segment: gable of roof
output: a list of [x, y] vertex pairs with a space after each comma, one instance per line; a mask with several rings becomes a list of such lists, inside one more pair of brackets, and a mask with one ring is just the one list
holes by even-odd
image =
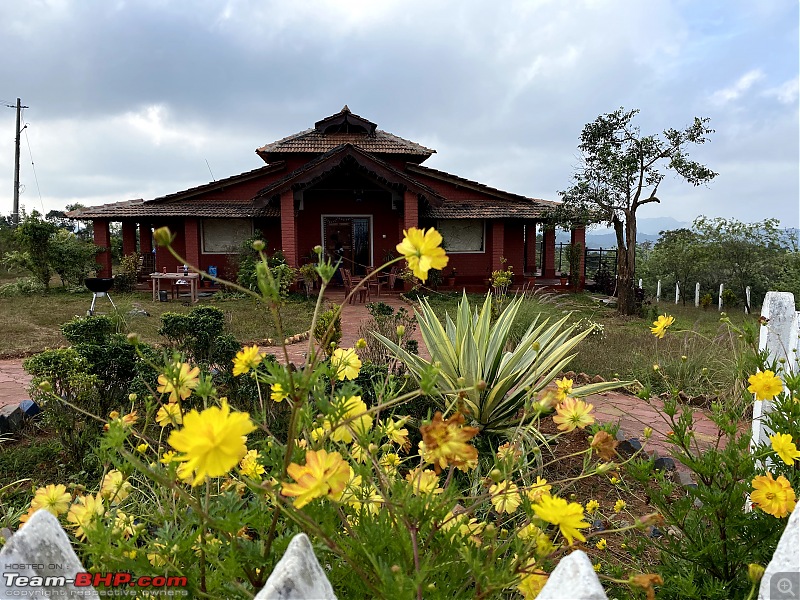
[[360, 171], [388, 187], [398, 189], [407, 189], [428, 201], [432, 205], [440, 205], [445, 199], [430, 187], [352, 144], [342, 144], [307, 163], [259, 191], [257, 196], [267, 201], [287, 190], [301, 190], [310, 187], [331, 175], [336, 171], [345, 168], [352, 168]]

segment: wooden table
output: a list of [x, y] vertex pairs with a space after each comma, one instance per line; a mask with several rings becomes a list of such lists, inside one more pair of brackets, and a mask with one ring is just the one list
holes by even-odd
[[158, 301], [162, 281], [169, 281], [171, 286], [179, 282], [188, 283], [190, 290], [190, 295], [192, 303], [197, 303], [199, 299], [198, 291], [199, 277], [199, 273], [190, 273], [186, 275], [179, 273], [160, 273], [156, 272], [150, 274], [152, 285], [152, 293], [153, 301]]

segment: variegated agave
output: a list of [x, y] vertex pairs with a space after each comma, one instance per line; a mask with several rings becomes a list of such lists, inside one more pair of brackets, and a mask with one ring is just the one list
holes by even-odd
[[[579, 342], [591, 333], [591, 328], [572, 336], [574, 326], [566, 326], [568, 315], [549, 326], [547, 319], [533, 321], [514, 350], [506, 351], [512, 324], [524, 297], [515, 298], [503, 311], [495, 322], [491, 323], [491, 295], [487, 294], [481, 310], [471, 308], [465, 293], [458, 305], [455, 323], [447, 313], [443, 325], [425, 299], [421, 303], [421, 311], [416, 312], [423, 340], [431, 357], [430, 361], [409, 353], [394, 342], [379, 334], [373, 334], [403, 362], [418, 381], [429, 378], [434, 364], [437, 375], [436, 388], [442, 410], [451, 409], [459, 395], [456, 390], [465, 390], [461, 395], [469, 417], [484, 432], [501, 432], [520, 425], [520, 411], [528, 399], [535, 398], [565, 367], [575, 355], [573, 351]], [[573, 388], [572, 396], [581, 397], [620, 387], [621, 382], [605, 382]], [[482, 381], [487, 385], [480, 390], [476, 384]]]

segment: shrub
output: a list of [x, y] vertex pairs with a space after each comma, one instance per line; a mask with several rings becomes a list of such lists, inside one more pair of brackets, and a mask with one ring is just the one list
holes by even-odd
[[64, 286], [83, 287], [85, 278], [97, 268], [96, 256], [101, 249], [92, 243], [78, 238], [74, 233], [64, 230], [59, 230], [49, 239], [48, 260], [53, 271], [58, 274]]
[[141, 257], [140, 253], [132, 253], [125, 256], [121, 259], [118, 271], [114, 278], [114, 286], [115, 290], [121, 293], [129, 293], [133, 291], [138, 279], [139, 265]]
[[0, 286], [0, 296], [5, 297], [25, 296], [42, 293], [47, 290], [38, 279], [31, 277], [20, 278], [13, 282]]
[[714, 300], [713, 296], [709, 293], [706, 293], [701, 296], [699, 303], [703, 309], [707, 309], [713, 304]]
[[[365, 361], [380, 365], [386, 365], [393, 358], [390, 350], [376, 338], [371, 333], [377, 333], [389, 339], [396, 340], [400, 339], [402, 344], [407, 348], [408, 343], [416, 328], [416, 319], [403, 307], [398, 308], [396, 312], [392, 307], [382, 302], [369, 303], [365, 306], [372, 317], [360, 325], [358, 331], [358, 336], [366, 341], [366, 348], [359, 350], [359, 354]], [[399, 339], [398, 332], [398, 327], [402, 327], [403, 334]]]
[[334, 309], [319, 313], [313, 334], [316, 341], [329, 357], [342, 338], [341, 325], [341, 318]]

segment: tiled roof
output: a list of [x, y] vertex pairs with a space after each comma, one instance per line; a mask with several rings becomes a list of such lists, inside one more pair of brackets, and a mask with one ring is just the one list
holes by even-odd
[[186, 200], [170, 202], [164, 202], [144, 201], [139, 199], [96, 206], [69, 212], [67, 216], [80, 219], [93, 218], [163, 217], [183, 217], [188, 216], [210, 218], [236, 218], [275, 217], [279, 216], [279, 208], [271, 206], [258, 207], [250, 200], [231, 200], [227, 201], [201, 200]]
[[502, 218], [530, 219], [541, 218], [547, 210], [543, 207], [531, 201], [498, 201], [482, 199], [476, 199], [472, 201], [467, 200], [453, 201], [446, 200], [442, 205], [437, 207], [433, 206], [427, 207], [421, 211], [421, 216], [425, 218], [454, 219], [479, 219]]
[[434, 150], [382, 130], [375, 130], [374, 134], [364, 133], [323, 133], [316, 129], [312, 128], [287, 137], [257, 149], [256, 152], [266, 160], [269, 155], [278, 155], [286, 153], [323, 153], [343, 144], [350, 144], [370, 153], [415, 156], [426, 158], [433, 154]]

